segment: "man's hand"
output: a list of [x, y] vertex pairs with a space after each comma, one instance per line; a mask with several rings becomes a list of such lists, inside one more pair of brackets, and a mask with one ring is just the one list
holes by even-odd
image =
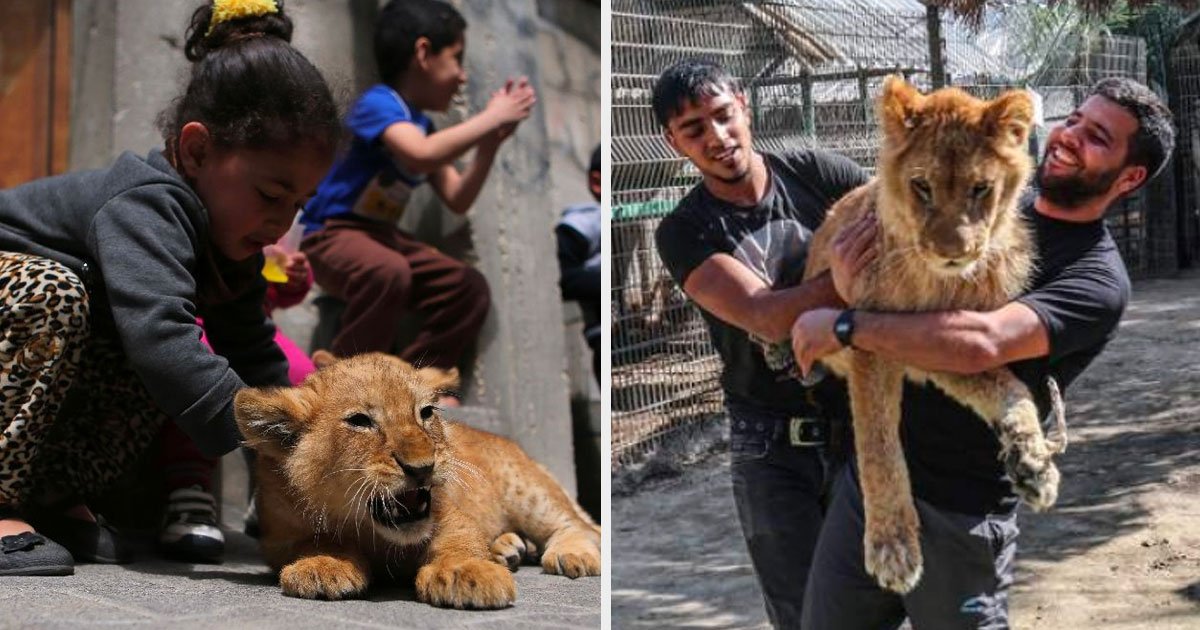
[[804, 312], [795, 320], [790, 333], [793, 354], [803, 376], [807, 376], [813, 365], [817, 360], [841, 350], [842, 346], [833, 332], [834, 324], [841, 312], [839, 309], [819, 308]]
[[876, 258], [877, 221], [874, 212], [870, 212], [846, 226], [838, 233], [831, 245], [830, 269], [835, 289], [842, 300], [849, 305], [854, 305], [853, 279]]

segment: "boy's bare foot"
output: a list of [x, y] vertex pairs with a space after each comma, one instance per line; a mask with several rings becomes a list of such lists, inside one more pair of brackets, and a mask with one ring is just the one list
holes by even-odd
[[457, 396], [447, 395], [442, 395], [439, 399], [438, 406], [445, 408], [453, 408], [462, 406], [462, 402]]

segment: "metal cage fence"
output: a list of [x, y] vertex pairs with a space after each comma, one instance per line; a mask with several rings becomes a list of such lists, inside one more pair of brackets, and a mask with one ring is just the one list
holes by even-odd
[[1200, 255], [1200, 165], [1200, 83], [1200, 13], [1183, 24], [1169, 53], [1169, 77], [1171, 89], [1171, 106], [1177, 128], [1175, 163], [1177, 211], [1175, 215], [1177, 230], [1180, 235], [1177, 251], [1182, 265], [1194, 264]]
[[[651, 109], [651, 91], [660, 72], [679, 59], [698, 57], [719, 61], [741, 82], [749, 103], [756, 148], [768, 150], [798, 147], [819, 147], [839, 152], [872, 169], [879, 144], [873, 100], [886, 76], [898, 72], [925, 90], [932, 86], [927, 11], [916, 0], [778, 0], [747, 2], [708, 0], [613, 0], [612, 5], [612, 377], [612, 444], [614, 469], [636, 461], [694, 421], [723, 414], [718, 378], [721, 367], [702, 319], [662, 267], [654, 248], [654, 227], [701, 178], [693, 167], [669, 149]], [[1145, 54], [1134, 38], [1108, 38], [1083, 53], [1064, 53], [1036, 80], [1049, 120], [1064, 117], [1079, 103], [1092, 81], [1113, 74], [1145, 79]], [[977, 95], [990, 97], [1017, 83], [1003, 61], [977, 45], [975, 35], [953, 19], [941, 20], [940, 62], [950, 81]], [[1116, 212], [1125, 254], [1145, 257], [1145, 212]]]

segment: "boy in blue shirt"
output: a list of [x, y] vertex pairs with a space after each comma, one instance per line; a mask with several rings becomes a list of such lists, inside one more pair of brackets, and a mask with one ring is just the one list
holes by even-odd
[[[445, 368], [453, 367], [477, 336], [491, 303], [486, 282], [480, 273], [395, 227], [416, 187], [428, 182], [451, 211], [464, 214], [477, 198], [501, 144], [529, 114], [537, 98], [527, 79], [511, 80], [493, 94], [485, 110], [462, 122], [439, 131], [423, 111], [445, 111], [467, 78], [463, 64], [466, 22], [454, 8], [439, 0], [392, 0], [380, 12], [375, 38], [375, 57], [382, 82], [368, 89], [354, 105], [345, 122], [353, 135], [352, 147], [324, 179], [302, 215], [310, 233], [301, 246], [310, 261], [316, 282], [328, 293], [348, 303], [330, 350], [343, 357], [370, 351], [390, 351], [397, 334], [398, 314], [413, 307], [423, 314], [424, 328], [400, 356], [407, 360]], [[453, 162], [474, 147], [475, 152], [468, 166], [460, 173]]]

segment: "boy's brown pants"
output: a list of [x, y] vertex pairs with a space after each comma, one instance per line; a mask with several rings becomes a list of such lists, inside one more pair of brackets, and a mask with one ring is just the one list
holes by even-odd
[[464, 352], [477, 338], [490, 306], [490, 294], [484, 277], [476, 270], [401, 231], [392, 225], [351, 219], [330, 219], [322, 229], [304, 239], [302, 249], [309, 259], [317, 283], [328, 293], [347, 303], [339, 330], [332, 343], [332, 353], [344, 357], [371, 351], [389, 352], [396, 338], [399, 316], [408, 309], [417, 309], [424, 317], [424, 328], [400, 356], [409, 362], [445, 368], [454, 367]]

